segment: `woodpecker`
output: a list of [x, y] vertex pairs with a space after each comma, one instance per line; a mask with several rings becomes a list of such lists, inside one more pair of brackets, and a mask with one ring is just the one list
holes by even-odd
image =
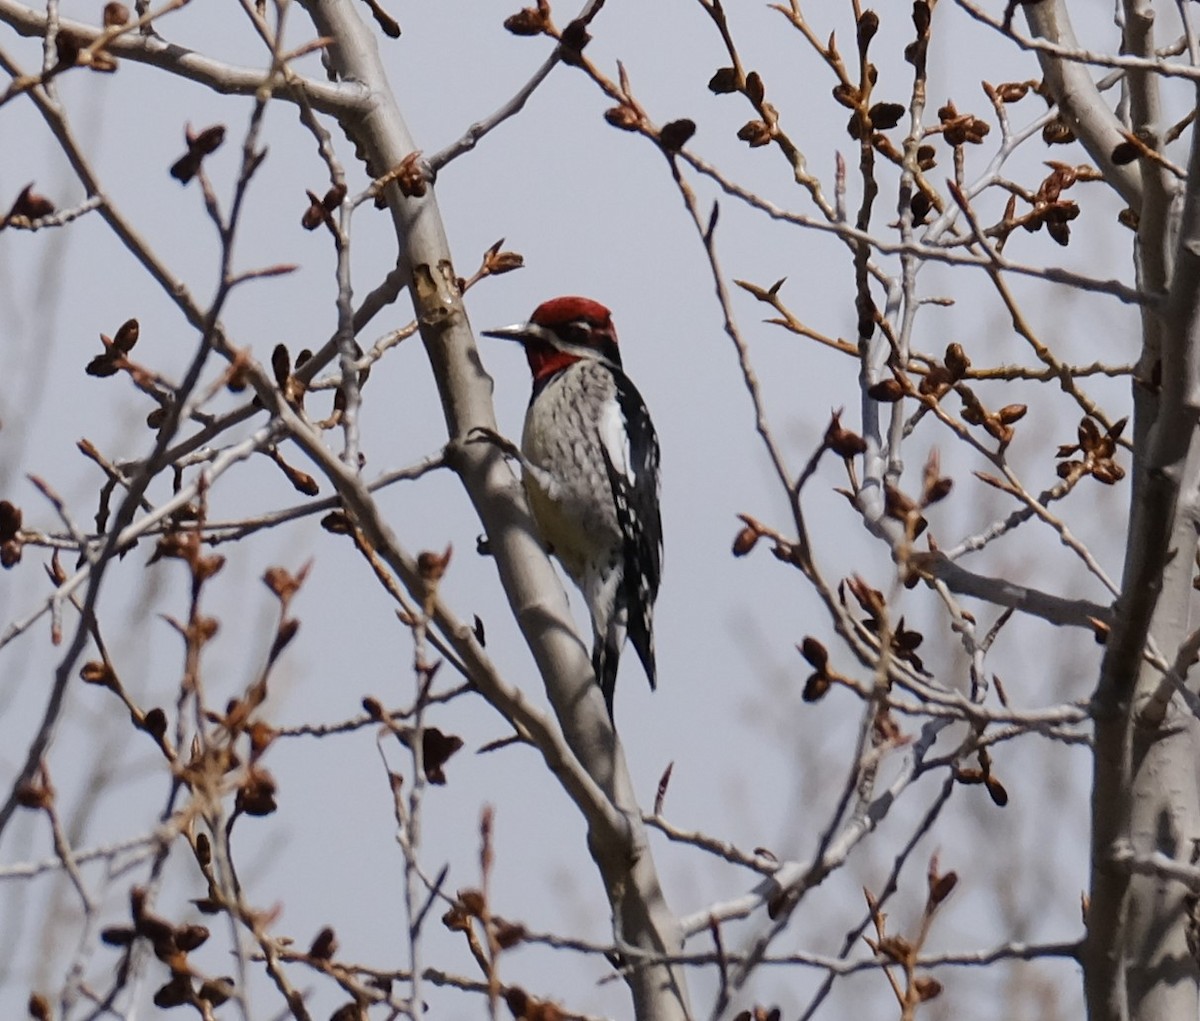
[[484, 332], [488, 336], [518, 341], [524, 348], [532, 376], [532, 395], [526, 414], [520, 451], [508, 450], [519, 456], [527, 498], [541, 536], [585, 599], [594, 629], [593, 668], [611, 719], [618, 661], [627, 636], [637, 651], [652, 690], [657, 686], [652, 616], [661, 576], [662, 536], [659, 502], [659, 445], [650, 415], [638, 390], [624, 372], [610, 310], [592, 299], [568, 295], [539, 304], [529, 322]]

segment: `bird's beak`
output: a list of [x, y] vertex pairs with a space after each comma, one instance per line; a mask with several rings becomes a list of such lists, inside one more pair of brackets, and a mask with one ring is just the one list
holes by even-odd
[[480, 335], [523, 343], [533, 335], [534, 329], [527, 322], [493, 329], [481, 331]]
[[554, 346], [555, 336], [553, 332], [533, 321], [484, 331], [481, 335], [513, 341], [526, 345], [532, 342], [540, 342]]

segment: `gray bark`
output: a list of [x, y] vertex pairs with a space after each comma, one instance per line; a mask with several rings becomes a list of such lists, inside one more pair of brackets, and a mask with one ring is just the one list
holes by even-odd
[[[467, 442], [472, 428], [496, 426], [491, 400], [492, 382], [481, 366], [465, 311], [432, 186], [424, 197], [405, 198], [391, 184], [387, 196], [422, 337], [439, 386], [455, 467], [483, 522], [507, 596], [544, 679], [565, 738], [578, 763], [608, 801], [599, 805], [567, 773], [574, 763], [564, 765], [558, 777], [587, 818], [589, 849], [600, 870], [613, 911], [615, 941], [628, 952], [626, 973], [638, 1019], [676, 1021], [689, 1016], [688, 999], [681, 966], [656, 963], [638, 964], [638, 958], [678, 954], [682, 948], [682, 931], [665, 903], [622, 751], [593, 678], [589, 653], [574, 627], [560, 583], [537, 538], [520, 487], [508, 466], [488, 444]], [[375, 38], [349, 0], [303, 0], [319, 32], [337, 41], [328, 51], [328, 66], [343, 84], [361, 89], [365, 99], [340, 123], [378, 175], [416, 150], [380, 63]]]

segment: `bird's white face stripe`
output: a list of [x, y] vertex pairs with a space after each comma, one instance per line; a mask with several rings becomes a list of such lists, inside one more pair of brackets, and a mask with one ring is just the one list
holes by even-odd
[[609, 460], [613, 468], [628, 480], [631, 485], [635, 482], [631, 461], [628, 432], [618, 402], [613, 401], [605, 404], [598, 424], [600, 440], [607, 451]]

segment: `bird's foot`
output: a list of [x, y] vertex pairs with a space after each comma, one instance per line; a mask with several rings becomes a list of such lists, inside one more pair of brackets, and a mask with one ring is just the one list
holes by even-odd
[[522, 459], [520, 450], [513, 442], [496, 431], [488, 427], [479, 426], [470, 430], [467, 436], [467, 442], [487, 442], [494, 446], [507, 457], [518, 460]]

